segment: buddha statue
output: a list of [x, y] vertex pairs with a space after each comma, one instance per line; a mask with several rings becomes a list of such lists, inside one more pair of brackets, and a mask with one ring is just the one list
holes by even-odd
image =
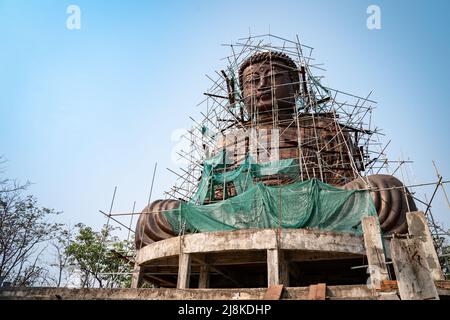
[[[363, 150], [359, 147], [354, 135], [359, 130], [340, 123], [338, 115], [331, 111], [322, 111], [318, 106], [327, 100], [320, 101], [310, 92], [306, 81], [307, 71], [304, 67], [298, 65], [286, 54], [274, 51], [254, 53], [242, 63], [239, 69], [239, 85], [246, 117], [239, 120], [239, 130], [253, 133], [237, 135], [236, 138], [219, 140], [213, 154], [217, 154], [224, 149], [229, 156], [227, 165], [230, 169], [234, 169], [243, 163], [250, 153], [257, 163], [263, 163], [275, 153], [278, 160], [296, 159], [299, 180], [318, 179], [335, 187], [348, 190], [357, 189], [369, 189], [379, 218], [381, 230], [386, 234], [395, 233], [407, 233], [406, 212], [418, 210], [408, 191], [395, 176], [379, 174], [363, 176], [360, 174], [365, 171]], [[136, 235], [135, 240], [137, 249], [154, 242], [176, 236], [176, 233], [164, 216], [163, 211], [177, 209], [181, 200], [155, 200], [142, 211], [136, 226]], [[258, 181], [270, 186], [288, 184], [294, 182], [292, 177], [275, 174], [262, 177]], [[206, 203], [225, 199], [225, 188], [216, 190], [206, 199]], [[264, 146], [257, 145], [252, 148], [251, 137], [267, 142]], [[227, 190], [227, 198], [236, 195], [235, 190]]]

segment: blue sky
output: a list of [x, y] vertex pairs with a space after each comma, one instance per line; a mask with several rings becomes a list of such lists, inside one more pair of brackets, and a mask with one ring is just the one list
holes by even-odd
[[[42, 205], [65, 211], [60, 219], [72, 225], [80, 221], [97, 227], [105, 221], [97, 210], [108, 210], [114, 186], [119, 186], [114, 211], [130, 211], [135, 200], [140, 210], [147, 202], [154, 163], [159, 162], [153, 198], [161, 197], [176, 179], [165, 167], [175, 168], [169, 156], [176, 143], [171, 140], [171, 133], [178, 128], [189, 128], [189, 116], [197, 116], [200, 111], [196, 105], [203, 98], [202, 94], [210, 84], [205, 75], [225, 67], [220, 59], [228, 54], [228, 48], [220, 46], [251, 34], [273, 33], [286, 38], [294, 38], [297, 33], [303, 42], [315, 48], [313, 56], [327, 68], [325, 84], [360, 95], [366, 95], [373, 90], [373, 98], [379, 102], [373, 120], [392, 141], [387, 151], [390, 159], [409, 158], [415, 161], [412, 167], [418, 183], [436, 181], [431, 161], [435, 160], [443, 177], [450, 180], [449, 143], [450, 131], [449, 120], [450, 82], [447, 77], [450, 69], [450, 29], [447, 18], [450, 13], [450, 2], [445, 1], [240, 1], [102, 1], [0, 0], [0, 153], [7, 157], [6, 176], [34, 182], [30, 192], [36, 195]], [[366, 26], [367, 8], [371, 3], [381, 7], [381, 30], [368, 30]], [[67, 7], [73, 3], [81, 8], [81, 30], [66, 29]], [[436, 217], [450, 228], [450, 213], [439, 190], [433, 209]], [[432, 195], [432, 187], [415, 191]]]

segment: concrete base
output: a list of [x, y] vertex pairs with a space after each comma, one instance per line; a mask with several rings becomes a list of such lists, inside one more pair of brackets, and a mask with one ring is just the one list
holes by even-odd
[[[57, 288], [2, 288], [0, 291], [0, 300], [111, 300], [258, 300], [263, 299], [267, 290], [266, 288], [224, 289], [170, 289], [166, 288], [150, 289], [79, 289]], [[330, 300], [399, 300], [398, 289], [379, 290], [370, 290], [367, 285], [347, 285], [345, 286], [326, 286], [325, 295], [325, 299]], [[281, 299], [292, 300], [306, 300], [310, 299], [310, 291], [311, 287], [285, 287], [282, 293]], [[440, 298], [450, 299], [450, 281], [436, 282]]]
[[[172, 238], [153, 243], [137, 251], [133, 288], [139, 288], [143, 280], [154, 284], [158, 287], [185, 289], [190, 288], [256, 288], [282, 284], [286, 286], [303, 286], [315, 281], [328, 283], [332, 285], [344, 285], [364, 283], [367, 277], [364, 271], [362, 275], [356, 275], [357, 281], [345, 282], [310, 278], [309, 283], [300, 283], [301, 279], [306, 279], [308, 270], [315, 269], [310, 264], [301, 270], [304, 274], [299, 273], [299, 264], [307, 264], [311, 262], [323, 262], [323, 270], [317, 270], [318, 274], [339, 274], [351, 271], [351, 267], [360, 265], [366, 252], [363, 237], [345, 233], [306, 229], [247, 229], [243, 230], [191, 234]], [[347, 266], [342, 266], [333, 273], [327, 269], [327, 265], [335, 265], [339, 262], [347, 263]]]

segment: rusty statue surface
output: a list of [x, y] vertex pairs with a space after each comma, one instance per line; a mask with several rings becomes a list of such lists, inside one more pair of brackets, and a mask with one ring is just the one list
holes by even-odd
[[[253, 130], [254, 135], [271, 146], [269, 150], [258, 145], [252, 147], [252, 141], [248, 136], [236, 134], [233, 139], [218, 138], [215, 147], [208, 151], [213, 155], [225, 150], [229, 156], [228, 168], [233, 169], [240, 165], [250, 153], [255, 155], [257, 163], [265, 163], [274, 154], [280, 159], [298, 159], [298, 168], [302, 181], [315, 178], [333, 186], [344, 189], [369, 189], [379, 218], [381, 229], [384, 233], [406, 233], [406, 212], [418, 210], [407, 189], [397, 178], [388, 174], [364, 174], [368, 160], [364, 150], [358, 143], [359, 137], [364, 134], [370, 134], [370, 130], [364, 130], [343, 122], [333, 110], [320, 107], [333, 100], [331, 96], [319, 98], [313, 88], [309, 85], [314, 79], [309, 70], [304, 64], [295, 61], [287, 54], [273, 50], [264, 50], [252, 54], [241, 62], [236, 68], [236, 79], [225, 78], [231, 105], [239, 101], [243, 101], [240, 113], [236, 114], [236, 119], [226, 130]], [[136, 245], [138, 249], [151, 243], [172, 237], [177, 235], [162, 213], [177, 208], [183, 200], [177, 199], [155, 200], [143, 209], [136, 226]], [[291, 178], [277, 175], [270, 175], [258, 180], [267, 185], [285, 185], [293, 182]], [[224, 190], [219, 188], [205, 203], [225, 199]], [[233, 197], [236, 191], [232, 189], [227, 191], [227, 197]]]

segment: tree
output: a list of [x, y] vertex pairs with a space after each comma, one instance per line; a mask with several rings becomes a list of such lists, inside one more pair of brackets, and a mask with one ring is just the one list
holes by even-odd
[[30, 183], [20, 184], [15, 181], [3, 178], [0, 182], [0, 282], [9, 282], [14, 286], [28, 286], [35, 285], [42, 282], [42, 278], [46, 270], [43, 266], [40, 266], [40, 257], [45, 248], [43, 246], [48, 240], [53, 238], [60, 228], [60, 224], [48, 221], [51, 216], [59, 213], [52, 209], [38, 207], [36, 198], [30, 195], [23, 195]]
[[63, 226], [59, 231], [53, 240], [50, 241], [50, 249], [53, 258], [49, 265], [53, 269], [49, 270], [46, 280], [47, 278], [47, 285], [52, 286], [59, 287], [66, 286], [70, 285], [72, 274], [73, 276], [73, 269], [70, 264], [70, 258], [66, 251], [67, 247], [74, 241], [74, 229]]
[[[0, 177], [0, 287], [5, 281], [14, 286], [66, 286], [70, 284], [71, 278], [75, 271], [79, 272], [82, 287], [129, 287], [131, 282], [131, 263], [123, 252], [130, 252], [134, 246], [128, 241], [121, 241], [110, 233], [115, 230], [110, 227], [104, 227], [100, 232], [96, 232], [91, 228], [81, 224], [76, 225], [78, 232], [75, 237], [75, 230], [54, 222], [50, 222], [52, 216], [61, 213], [54, 210], [38, 206], [36, 197], [24, 194], [31, 183], [21, 184], [14, 180], [7, 179]], [[5, 162], [0, 155], [0, 165]], [[53, 258], [51, 262], [47, 262], [49, 258]]]
[[132, 243], [128, 241], [120, 241], [118, 237], [111, 235], [114, 230], [111, 226], [104, 226], [100, 232], [95, 232], [92, 228], [81, 224], [77, 224], [78, 233], [72, 243], [66, 247], [66, 253], [69, 258], [70, 263], [80, 272], [81, 287], [85, 288], [94, 287], [107, 287], [111, 288], [118, 287], [129, 287], [131, 282], [131, 272], [132, 268], [131, 263], [122, 259], [118, 258], [116, 253], [130, 252], [132, 247]]
[[[450, 230], [447, 231], [449, 232], [443, 234], [439, 236], [434, 236], [433, 238], [435, 246], [439, 259], [439, 260], [441, 267], [446, 279], [450, 279], [450, 245], [448, 239], [442, 235], [450, 235]], [[441, 229], [443, 229], [442, 226]]]

